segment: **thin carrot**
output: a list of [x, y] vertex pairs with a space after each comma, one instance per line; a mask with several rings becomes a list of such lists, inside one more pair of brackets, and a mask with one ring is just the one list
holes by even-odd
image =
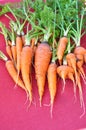
[[76, 57], [74, 53], [68, 53], [66, 56], [66, 58], [68, 66], [70, 66], [74, 69], [76, 81], [76, 85], [77, 83], [77, 74], [76, 61]]
[[11, 49], [12, 51], [13, 59], [16, 65], [17, 58], [16, 45], [12, 45]]
[[63, 56], [64, 56], [64, 52], [66, 48], [68, 42], [68, 38], [66, 37], [62, 37], [61, 39], [60, 37], [59, 43], [57, 49], [57, 56], [60, 66], [62, 64]]
[[38, 91], [40, 99], [39, 98], [40, 102], [40, 106], [41, 106], [42, 98], [44, 91], [44, 89], [46, 77], [47, 70], [49, 65], [52, 54], [50, 48], [50, 46], [45, 42], [43, 43], [41, 43], [37, 48], [35, 54], [35, 70], [37, 82], [38, 87]]
[[11, 26], [11, 22], [10, 21], [10, 26], [11, 30], [10, 34], [10, 38], [12, 42], [11, 43], [11, 48], [13, 59], [15, 66], [16, 66], [17, 59], [17, 55], [16, 44], [16, 38], [14, 30], [12, 24]]
[[51, 116], [52, 118], [52, 113], [54, 101], [56, 95], [57, 85], [56, 87], [57, 81], [57, 67], [56, 63], [52, 62], [52, 64], [51, 62], [48, 68], [48, 86], [50, 94], [50, 98], [51, 112]]
[[[14, 81], [15, 82], [16, 82], [17, 74], [17, 72], [15, 68], [14, 64], [12, 60], [8, 60], [8, 59], [0, 50], [0, 58], [4, 60], [6, 63], [5, 62], [6, 68], [9, 74]], [[17, 83], [23, 90], [27, 91], [22, 80], [21, 79], [19, 75], [18, 77], [18, 83]]]
[[9, 40], [7, 40], [8, 45], [12, 46], [12, 42]]
[[16, 39], [16, 46], [17, 58], [17, 66], [18, 76], [20, 72], [20, 70], [21, 66], [20, 68], [21, 60], [20, 62], [21, 58], [21, 53], [23, 45], [21, 36], [17, 36]]
[[12, 55], [11, 46], [10, 45], [6, 45], [6, 51], [11, 60], [13, 59]]
[[83, 55], [78, 54], [76, 55], [77, 61], [77, 65], [76, 63], [78, 70], [78, 71], [82, 77], [84, 81], [85, 82], [86, 82], [86, 78], [85, 73], [83, 67], [82, 67], [84, 62], [84, 58]]
[[23, 80], [26, 88], [29, 93], [29, 97], [30, 103], [31, 105], [32, 99], [32, 87], [30, 77], [31, 70], [32, 56], [33, 56], [32, 53], [32, 48], [31, 47], [27, 45], [28, 46], [24, 46], [21, 53], [21, 71]]

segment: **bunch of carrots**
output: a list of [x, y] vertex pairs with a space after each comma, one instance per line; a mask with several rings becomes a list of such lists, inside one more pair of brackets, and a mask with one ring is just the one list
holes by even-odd
[[[0, 53], [0, 58], [4, 60], [6, 68], [9, 74], [12, 78], [14, 80], [15, 84], [22, 88], [26, 93], [27, 94], [27, 98], [29, 98], [30, 104], [30, 106], [33, 101], [33, 87], [31, 81], [31, 69], [33, 65], [35, 69], [35, 75], [37, 83], [39, 96], [40, 106], [42, 106], [42, 100], [44, 92], [46, 79], [47, 77], [48, 82], [48, 86], [50, 94], [50, 95], [51, 117], [52, 115], [53, 105], [57, 90], [57, 83], [59, 79], [57, 78], [60, 77], [63, 81], [63, 91], [64, 93], [66, 79], [68, 79], [72, 80], [74, 89], [74, 95], [76, 99], [76, 92], [77, 86], [79, 90], [80, 100], [81, 107], [83, 108], [83, 113], [81, 117], [85, 114], [85, 106], [83, 97], [83, 93], [80, 78], [81, 76], [85, 84], [86, 82], [86, 78], [85, 73], [83, 68], [83, 64], [86, 63], [86, 49], [80, 45], [80, 41], [82, 36], [85, 34], [85, 30], [83, 30], [85, 23], [84, 24], [85, 9], [86, 9], [84, 4], [82, 1], [82, 7], [78, 0], [73, 0], [71, 5], [71, 0], [69, 1], [70, 0], [63, 2], [62, 0], [60, 1], [55, 0], [53, 3], [48, 0], [45, 2], [41, 0], [35, 0], [33, 5], [33, 0], [26, 0], [21, 2], [20, 1], [20, 6], [15, 8], [11, 5], [13, 4], [8, 4], [1, 6], [2, 10], [1, 15], [5, 14], [5, 18], [6, 17], [10, 20], [8, 29], [6, 25], [0, 22], [0, 27], [1, 31], [0, 32], [4, 37], [5, 38], [7, 57], [1, 50]], [[6, 13], [9, 12], [14, 16], [14, 20]], [[69, 15], [67, 11], [67, 10], [69, 10]], [[19, 75], [21, 74], [22, 76]]]

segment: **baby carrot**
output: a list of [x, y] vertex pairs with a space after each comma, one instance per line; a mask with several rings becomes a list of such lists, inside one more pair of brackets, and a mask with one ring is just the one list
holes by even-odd
[[31, 105], [32, 99], [32, 87], [30, 77], [31, 70], [32, 56], [32, 48], [31, 47], [27, 45], [28, 46], [24, 46], [21, 53], [21, 71], [23, 80], [26, 88], [29, 93], [29, 97], [30, 103]]
[[48, 68], [48, 77], [47, 75], [48, 79], [48, 86], [50, 94], [50, 98], [51, 112], [51, 116], [52, 118], [52, 113], [54, 101], [56, 95], [57, 85], [56, 87], [57, 81], [57, 67], [56, 63], [52, 62], [52, 64], [51, 62]]
[[50, 48], [50, 46], [45, 42], [40, 44], [39, 44], [36, 50], [35, 55], [35, 70], [37, 82], [38, 87], [38, 91], [40, 99], [39, 98], [40, 102], [40, 106], [41, 106], [42, 96], [43, 96], [45, 83], [47, 70], [49, 65], [52, 54]]

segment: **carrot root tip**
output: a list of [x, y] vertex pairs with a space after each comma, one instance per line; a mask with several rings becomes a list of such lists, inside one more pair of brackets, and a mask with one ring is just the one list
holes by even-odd
[[18, 87], [17, 84], [15, 84], [14, 87], [15, 91]]
[[53, 118], [53, 102], [51, 105], [50, 111], [51, 119]]
[[42, 104], [46, 107], [50, 107], [50, 104]]
[[34, 97], [34, 100], [32, 102], [33, 106], [34, 104], [36, 108], [36, 101]]
[[28, 92], [26, 92], [27, 98], [26, 96], [26, 100], [24, 104], [25, 106], [28, 101], [28, 97], [29, 98]]
[[63, 86], [61, 94], [63, 94], [65, 89], [65, 80], [63, 78]]
[[42, 107], [42, 98], [41, 96], [39, 100], [40, 102], [40, 107]]
[[28, 107], [27, 105], [27, 110], [26, 110], [27, 112], [30, 107], [32, 102], [30, 100]]

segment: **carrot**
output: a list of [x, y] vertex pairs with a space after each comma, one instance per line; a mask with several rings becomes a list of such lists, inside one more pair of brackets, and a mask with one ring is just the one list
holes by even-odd
[[20, 63], [21, 57], [21, 53], [23, 45], [21, 36], [17, 36], [16, 39], [16, 46], [17, 58], [17, 66], [18, 76], [20, 72], [20, 70], [21, 66], [20, 68], [21, 61]]
[[57, 67], [57, 71], [58, 75], [62, 78], [64, 84], [63, 88], [63, 92], [64, 92], [65, 86], [65, 81], [68, 75], [68, 73], [74, 73], [74, 71], [72, 67], [66, 65], [62, 65]]
[[16, 45], [12, 45], [11, 49], [12, 51], [13, 59], [16, 65], [17, 58]]
[[12, 25], [11, 24], [10, 22], [11, 30], [11, 35], [10, 33], [11, 37], [10, 36], [12, 43], [11, 44], [11, 48], [13, 59], [15, 66], [16, 66], [17, 59], [17, 55], [16, 44], [16, 40], [15, 42], [16, 38], [15, 33]]
[[26, 88], [29, 93], [29, 97], [30, 103], [31, 105], [32, 99], [32, 87], [30, 79], [31, 66], [32, 58], [32, 48], [31, 47], [27, 45], [28, 46], [24, 46], [21, 53], [21, 71], [23, 80]]
[[12, 46], [12, 42], [9, 40], [7, 40], [8, 45]]
[[6, 51], [11, 60], [13, 59], [12, 55], [11, 46], [10, 45], [6, 45]]
[[84, 58], [83, 55], [78, 54], [76, 55], [77, 61], [77, 66], [78, 70], [84, 81], [85, 83], [86, 81], [85, 82], [86, 79], [85, 73], [83, 68], [84, 67], [82, 67], [84, 62]]
[[64, 52], [66, 48], [68, 42], [68, 38], [66, 37], [62, 37], [61, 39], [60, 37], [59, 43], [57, 49], [57, 56], [60, 66], [62, 64], [62, 60], [64, 55]]
[[52, 54], [49, 46], [46, 42], [44, 42], [40, 44], [39, 45], [36, 50], [35, 55], [35, 70], [37, 82], [38, 87], [38, 91], [40, 99], [39, 98], [40, 102], [40, 106], [41, 106], [42, 96], [43, 96], [45, 83], [47, 70], [49, 65]]
[[51, 116], [52, 118], [52, 113], [54, 101], [56, 95], [57, 85], [56, 87], [57, 81], [57, 67], [56, 63], [52, 62], [52, 64], [51, 62], [48, 68], [48, 86], [50, 94], [50, 98], [51, 112]]
[[[12, 60], [8, 60], [8, 59], [0, 50], [0, 58], [4, 60], [6, 62], [5, 65], [8, 72], [11, 77], [14, 81], [15, 82], [16, 82], [17, 74], [17, 72], [15, 68], [14, 64]], [[18, 78], [18, 83], [17, 83], [21, 88], [27, 92], [27, 91], [22, 80], [21, 79], [19, 75]]]
[[[70, 66], [74, 69], [76, 81], [77, 81], [77, 74], [76, 61], [76, 57], [74, 53], [68, 53], [66, 56], [66, 58], [68, 66]], [[76, 84], [77, 84], [77, 83], [76, 82]]]

